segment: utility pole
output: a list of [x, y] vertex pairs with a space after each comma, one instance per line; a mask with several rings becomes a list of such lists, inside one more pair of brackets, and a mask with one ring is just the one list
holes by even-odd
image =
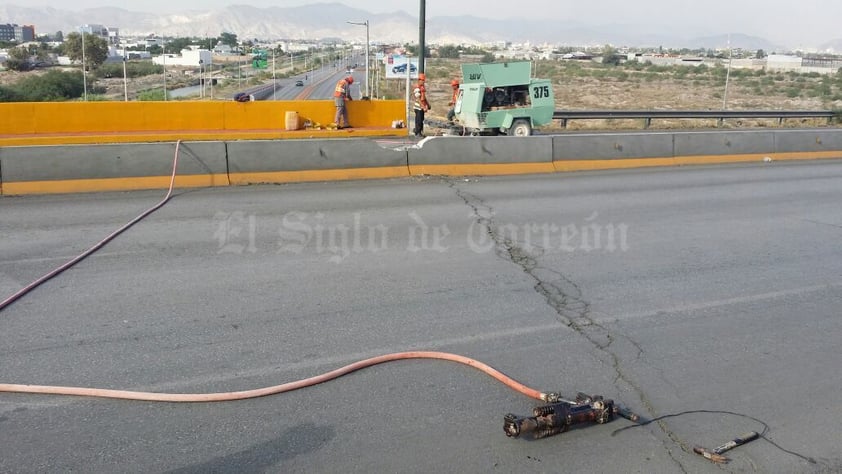
[[124, 99], [127, 103], [128, 100], [127, 85], [127, 59], [125, 46], [124, 45], [123, 64], [124, 86]]
[[82, 47], [82, 54], [83, 76], [84, 100], [87, 101], [87, 71], [85, 49], [85, 33], [83, 29], [81, 35]]
[[276, 95], [277, 90], [276, 89], [276, 65], [275, 52], [276, 46], [273, 46], [272, 51], [272, 66], [273, 88], [273, 99], [271, 100], [277, 100]]
[[725, 88], [723, 98], [723, 105], [722, 107], [723, 111], [727, 109], [727, 101], [728, 89], [732, 59], [732, 51], [730, 43], [730, 33], [728, 36], [728, 47], [729, 55], [728, 66], [726, 74]]
[[162, 41], [162, 57], [163, 79], [164, 90], [163, 93], [163, 100], [166, 101], [167, 99], [167, 90], [166, 55], [166, 38], [164, 34]]
[[[418, 72], [421, 73], [425, 71], [425, 22], [426, 24], [425, 15], [425, 0], [420, 0], [419, 29], [419, 49]], [[407, 62], [407, 69], [410, 70], [410, 64]]]

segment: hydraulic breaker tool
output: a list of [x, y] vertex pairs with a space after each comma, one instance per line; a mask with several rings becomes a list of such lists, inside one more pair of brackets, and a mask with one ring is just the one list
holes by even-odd
[[534, 439], [541, 439], [567, 431], [573, 424], [590, 423], [604, 424], [613, 419], [615, 414], [636, 422], [640, 420], [638, 416], [615, 404], [613, 400], [604, 398], [598, 395], [589, 395], [579, 392], [575, 400], [564, 400], [556, 397], [552, 403], [534, 408], [532, 416], [522, 417], [510, 413], [504, 417], [504, 431], [507, 436], [516, 438], [526, 434]]

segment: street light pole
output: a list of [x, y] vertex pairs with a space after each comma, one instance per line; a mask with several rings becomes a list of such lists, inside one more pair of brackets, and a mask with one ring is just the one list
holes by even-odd
[[370, 38], [369, 19], [361, 22], [347, 21], [347, 23], [366, 27], [366, 34], [365, 57], [366, 64], [365, 73], [365, 83], [366, 97], [371, 97], [371, 94], [369, 84], [369, 74], [370, 64], [369, 60]]
[[164, 87], [163, 100], [166, 101], [167, 99], [167, 84], [166, 61], [166, 38], [164, 34], [162, 42], [162, 58], [163, 80]]
[[123, 64], [124, 86], [124, 98], [126, 102], [128, 101], [127, 84], [127, 61], [126, 50], [124, 46]]
[[729, 54], [727, 70], [726, 74], [725, 87], [723, 98], [723, 103], [722, 108], [723, 112], [727, 108], [728, 86], [730, 77], [730, 73], [732, 60], [732, 52], [730, 42], [730, 33], [728, 36], [728, 46]]
[[275, 52], [276, 46], [273, 45], [272, 52], [272, 66], [273, 88], [273, 96], [272, 101], [277, 100], [276, 95], [277, 90], [276, 81], [276, 61]]
[[83, 77], [84, 101], [87, 101], [87, 78], [86, 80], [87, 74], [86, 66], [85, 43], [85, 32], [83, 29], [81, 34], [82, 48], [82, 55]]
[[[419, 49], [418, 70], [419, 74], [425, 72], [425, 36], [426, 14], [426, 4], [425, 0], [420, 0], [419, 25]], [[409, 69], [408, 65], [407, 69]]]

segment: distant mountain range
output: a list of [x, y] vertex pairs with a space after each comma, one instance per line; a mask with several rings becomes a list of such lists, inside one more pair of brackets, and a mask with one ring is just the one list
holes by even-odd
[[[348, 24], [348, 20], [369, 20], [371, 41], [379, 43], [410, 43], [418, 41], [418, 18], [402, 12], [375, 14], [338, 3], [319, 3], [299, 7], [283, 8], [278, 7], [262, 8], [241, 5], [209, 10], [182, 11], [177, 13], [147, 13], [109, 7], [71, 11], [48, 7], [34, 8], [0, 3], [0, 23], [32, 24], [38, 34], [75, 31], [83, 24], [99, 24], [120, 29], [120, 35], [127, 36], [154, 34], [172, 36], [217, 36], [223, 32], [235, 33], [240, 39], [258, 39], [263, 40], [340, 38], [364, 42], [365, 28]], [[552, 20], [490, 19], [471, 16], [427, 17], [426, 39], [429, 43], [450, 44], [481, 44], [495, 41], [528, 42], [536, 45], [545, 43], [573, 46], [601, 45], [678, 48], [725, 48], [729, 43], [729, 35], [706, 36], [678, 25], [656, 29], [634, 25], [609, 25], [595, 26], [577, 22]], [[730, 46], [752, 50], [761, 49], [767, 52], [784, 51], [785, 47], [765, 39], [739, 34], [730, 34]], [[827, 44], [842, 46], [842, 39]]]

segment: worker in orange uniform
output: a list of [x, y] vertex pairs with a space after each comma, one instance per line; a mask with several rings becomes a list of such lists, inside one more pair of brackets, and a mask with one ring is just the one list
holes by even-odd
[[427, 99], [425, 83], [426, 78], [425, 73], [421, 72], [418, 75], [418, 81], [414, 90], [414, 103], [413, 108], [415, 115], [415, 123], [414, 132], [415, 136], [419, 137], [423, 135], [424, 118], [425, 112], [429, 110], [430, 106]]
[[456, 79], [451, 80], [452, 94], [451, 99], [448, 104], [451, 108], [447, 111], [447, 120], [452, 123], [454, 119], [455, 115], [455, 105], [458, 99], [459, 92], [459, 88], [460, 82]]
[[347, 128], [351, 128], [348, 118], [348, 114], [346, 106], [346, 101], [352, 100], [350, 90], [350, 86], [354, 81], [353, 77], [349, 75], [337, 82], [334, 93], [334, 100], [336, 109], [335, 116], [335, 122], [338, 129]]

